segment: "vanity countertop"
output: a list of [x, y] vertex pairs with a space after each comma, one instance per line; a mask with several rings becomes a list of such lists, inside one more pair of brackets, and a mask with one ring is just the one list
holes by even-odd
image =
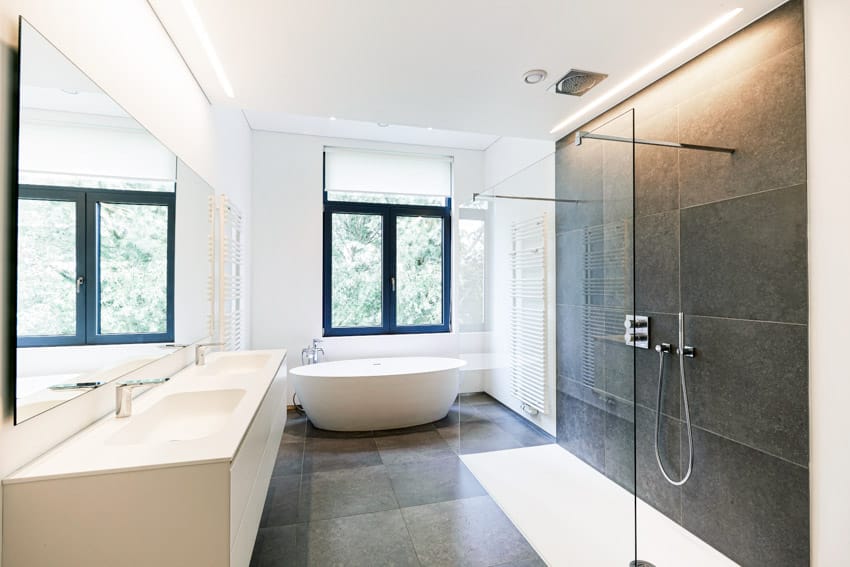
[[110, 414], [60, 444], [3, 480], [7, 484], [70, 476], [86, 476], [103, 473], [230, 460], [234, 458], [245, 434], [286, 356], [285, 349], [211, 353], [205, 366], [189, 366], [174, 375], [167, 383], [152, 388], [133, 399], [133, 416], [119, 419]]

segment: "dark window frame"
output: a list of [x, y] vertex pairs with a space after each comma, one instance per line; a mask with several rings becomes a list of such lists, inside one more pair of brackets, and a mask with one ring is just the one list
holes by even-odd
[[[76, 333], [72, 336], [16, 336], [17, 347], [71, 346], [113, 344], [131, 344], [169, 342], [174, 342], [175, 235], [176, 213], [176, 194], [172, 192], [139, 191], [29, 185], [20, 185], [15, 206], [21, 200], [67, 201], [76, 203], [76, 213], [77, 275], [84, 275], [83, 292], [77, 294]], [[142, 333], [104, 334], [99, 331], [100, 308], [98, 220], [97, 208], [100, 203], [167, 206], [168, 216], [167, 234], [166, 303], [166, 331], [162, 333]], [[17, 313], [17, 299], [14, 307]]]
[[[323, 191], [324, 208], [323, 219], [323, 336], [343, 336], [442, 333], [451, 332], [451, 198], [446, 198], [445, 206], [404, 205], [331, 201], [327, 197], [327, 192]], [[376, 327], [332, 327], [332, 215], [345, 213], [378, 215], [382, 218], [383, 239], [382, 278], [382, 324]], [[443, 263], [442, 277], [442, 324], [432, 325], [398, 325], [396, 321], [397, 292], [393, 289], [392, 280], [396, 273], [396, 221], [397, 217], [426, 217], [443, 219], [442, 259]]]

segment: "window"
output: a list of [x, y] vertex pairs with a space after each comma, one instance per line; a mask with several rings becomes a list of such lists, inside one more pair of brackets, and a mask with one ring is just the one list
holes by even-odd
[[450, 330], [450, 289], [451, 163], [450, 158], [396, 154], [325, 148], [324, 272], [324, 303], [323, 324], [325, 336], [369, 334], [445, 332]]
[[18, 211], [17, 346], [105, 344], [173, 341], [174, 333], [173, 303], [175, 194], [164, 192], [92, 189], [22, 185], [19, 190]]
[[459, 207], [459, 214], [456, 238], [458, 272], [456, 278], [456, 323], [460, 331], [483, 331], [487, 329], [486, 277], [489, 242], [487, 212], [487, 201], [478, 200]]

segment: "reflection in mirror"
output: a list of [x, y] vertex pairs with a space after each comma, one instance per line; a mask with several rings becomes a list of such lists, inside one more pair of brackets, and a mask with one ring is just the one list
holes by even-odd
[[209, 203], [213, 189], [138, 123], [27, 22], [22, 19], [20, 39], [20, 85], [17, 260], [16, 423], [36, 415], [209, 335], [208, 257]]

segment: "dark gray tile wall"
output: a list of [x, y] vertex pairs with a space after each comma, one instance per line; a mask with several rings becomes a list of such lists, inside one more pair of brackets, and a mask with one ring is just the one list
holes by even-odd
[[[736, 147], [735, 155], [636, 146], [632, 159], [630, 145], [588, 140], [575, 147], [572, 134], [557, 143], [556, 196], [583, 202], [559, 205], [557, 219], [558, 443], [742, 565], [809, 565], [807, 287], [805, 101], [802, 1], [787, 3], [581, 129], [630, 135], [628, 109], [634, 109], [635, 136]], [[677, 312], [685, 311], [686, 343], [697, 347], [697, 358], [685, 360], [695, 447], [694, 474], [682, 488], [672, 487], [660, 474], [654, 453], [659, 358], [653, 350], [633, 350], [616, 343], [615, 324], [601, 324], [607, 314], [612, 322], [632, 310], [650, 316], [651, 341], [677, 343]], [[666, 359], [662, 405], [661, 457], [669, 473], [680, 476], [688, 456], [676, 359]], [[614, 250], [611, 228], [623, 223], [623, 260], [600, 271], [588, 270], [584, 260], [600, 251], [586, 243], [586, 233], [608, 227], [601, 251]], [[599, 295], [586, 293], [600, 276], [606, 289]]]

